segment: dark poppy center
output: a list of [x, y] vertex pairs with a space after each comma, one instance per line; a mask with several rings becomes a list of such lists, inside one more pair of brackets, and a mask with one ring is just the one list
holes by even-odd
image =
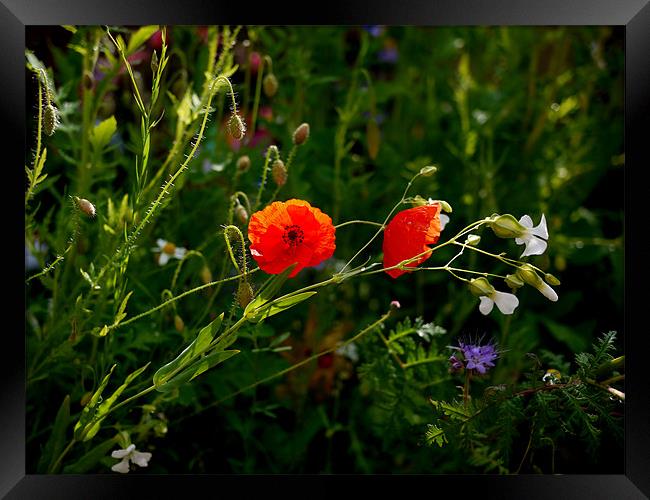
[[292, 225], [288, 226], [285, 226], [285, 230], [282, 237], [285, 243], [291, 246], [296, 246], [302, 243], [304, 239], [304, 233], [300, 226], [296, 225]]

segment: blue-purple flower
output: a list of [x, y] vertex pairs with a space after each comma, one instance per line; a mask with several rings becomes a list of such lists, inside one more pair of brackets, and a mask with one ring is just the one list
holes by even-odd
[[[484, 345], [481, 345], [480, 340], [474, 342], [459, 340], [458, 347], [450, 347], [460, 352], [451, 356], [449, 359], [452, 371], [460, 371], [463, 367], [468, 370], [472, 370], [476, 373], [483, 375], [491, 368], [495, 366], [494, 361], [498, 358], [499, 354], [495, 343], [491, 341]], [[462, 359], [458, 358], [462, 354]]]

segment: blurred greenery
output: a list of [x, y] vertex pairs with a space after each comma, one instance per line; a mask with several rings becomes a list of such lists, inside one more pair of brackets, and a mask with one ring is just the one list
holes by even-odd
[[[411, 320], [442, 327], [430, 352], [448, 358], [459, 334], [493, 337], [503, 353], [483, 387], [519, 383], [531, 369], [530, 353], [538, 353], [547, 367], [568, 371], [570, 362], [610, 330], [618, 331], [617, 344], [623, 346], [623, 30], [615, 27], [242, 27], [233, 43], [230, 80], [249, 130], [241, 143], [227, 133], [230, 97], [219, 94], [203, 143], [156, 216], [144, 229], [120, 276], [82, 322], [77, 298], [94, 278], [126, 230], [141, 219], [163, 181], [181, 164], [199, 127], [201, 99], [214, 29], [169, 26], [169, 59], [152, 119], [162, 119], [150, 132], [148, 190], [142, 190], [135, 165], [143, 150], [140, 114], [134, 100], [132, 83], [104, 30], [98, 27], [29, 27], [26, 46], [47, 70], [62, 125], [47, 139], [46, 178], [35, 191], [26, 218], [26, 277], [38, 272], [75, 244], [52, 272], [27, 284], [27, 469], [36, 472], [45, 446], [62, 450], [61, 427], [53, 424], [58, 413], [72, 414], [72, 424], [113, 363], [117, 363], [114, 385], [151, 360], [154, 371], [174, 357], [217, 314], [240, 315], [236, 280], [200, 291], [99, 338], [89, 330], [109, 323], [129, 290], [128, 318], [144, 313], [169, 298], [211, 280], [236, 274], [227, 257], [221, 229], [228, 221], [231, 195], [239, 189], [255, 200], [267, 147], [274, 143], [286, 159], [294, 130], [304, 121], [310, 124], [310, 139], [298, 149], [278, 199], [301, 198], [331, 215], [335, 224], [356, 219], [382, 222], [414, 174], [427, 164], [439, 167], [435, 176], [417, 179], [410, 194], [445, 200], [454, 208], [444, 232], [454, 234], [475, 220], [497, 213], [547, 218], [550, 237], [547, 252], [531, 261], [560, 279], [559, 301], [553, 304], [529, 286], [518, 291], [520, 305], [512, 316], [479, 314], [477, 299], [446, 273], [416, 272], [394, 280], [382, 273], [321, 289], [313, 299], [263, 323], [244, 327], [235, 346], [243, 352], [191, 383], [116, 411], [94, 442], [77, 446], [64, 461], [64, 472], [109, 472], [124, 430], [139, 449], [153, 452], [148, 472], [291, 473], [361, 473], [552, 472], [543, 451], [522, 468], [528, 433], [515, 430], [498, 461], [487, 449], [468, 462], [459, 445], [423, 446], [425, 429], [435, 415], [428, 399], [451, 399], [459, 394], [445, 361], [402, 374], [375, 333], [358, 342], [358, 361], [336, 352], [233, 397], [229, 395], [356, 334], [384, 313], [393, 299], [402, 303], [387, 329]], [[622, 472], [622, 439], [606, 436], [598, 454], [586, 454], [574, 437], [553, 445], [554, 472]], [[152, 52], [161, 53], [160, 30], [111, 27], [111, 33], [130, 39], [127, 51], [144, 102], [151, 100]], [[295, 289], [332, 276], [377, 230], [360, 224], [337, 229], [335, 256], [319, 267], [302, 271], [290, 284]], [[158, 238], [201, 253], [160, 267], [152, 250]], [[30, 148], [36, 149], [38, 80], [27, 70]], [[462, 258], [466, 266], [504, 275], [508, 266], [472, 252]], [[484, 230], [481, 245], [519, 257], [522, 247]], [[97, 218], [76, 216], [70, 195], [93, 201]], [[277, 94], [256, 90], [259, 76], [272, 71], [278, 81]], [[455, 254], [443, 249], [427, 263], [442, 265]], [[252, 168], [237, 175], [237, 159], [248, 154]], [[380, 241], [375, 241], [361, 257], [381, 257]], [[217, 57], [223, 53], [228, 31], [220, 27]], [[378, 388], [402, 399], [374, 397]], [[251, 278], [257, 288], [265, 277], [259, 272]], [[54, 426], [61, 445], [48, 441]], [[146, 387], [141, 379], [128, 395]], [[39, 264], [28, 266], [27, 251]]]

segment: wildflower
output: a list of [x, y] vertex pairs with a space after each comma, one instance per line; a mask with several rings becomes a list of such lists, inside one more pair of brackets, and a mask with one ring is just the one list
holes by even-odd
[[396, 309], [402, 308], [401, 307], [401, 305], [399, 301], [395, 300], [394, 300], [390, 302], [390, 307]]
[[116, 450], [111, 453], [112, 458], [121, 459], [121, 461], [111, 467], [114, 472], [127, 473], [129, 472], [129, 461], [141, 467], [148, 467], [148, 461], [152, 458], [152, 454], [148, 452], [140, 452], [135, 449], [135, 445], [131, 444], [125, 449]]
[[483, 277], [471, 280], [469, 286], [472, 293], [480, 298], [479, 310], [484, 315], [488, 315], [492, 310], [495, 303], [502, 314], [512, 314], [519, 303], [518, 299], [514, 294], [496, 291], [486, 278]]
[[558, 300], [558, 295], [548, 284], [543, 281], [532, 266], [528, 264], [524, 264], [517, 269], [516, 274], [522, 281], [537, 289], [548, 299], [554, 302]]
[[351, 362], [356, 363], [359, 358], [357, 346], [355, 343], [350, 343], [341, 346], [334, 352], [341, 356], [347, 357]]
[[157, 247], [153, 248], [152, 247], [152, 251], [160, 254], [158, 258], [158, 264], [162, 266], [168, 262], [170, 258], [183, 259], [187, 250], [181, 247], [177, 247], [174, 243], [167, 241], [163, 239], [156, 239]]
[[275, 202], [251, 216], [248, 228], [251, 254], [261, 269], [270, 274], [279, 274], [292, 264], [298, 263], [289, 277], [294, 277], [302, 268], [315, 266], [332, 256], [335, 249], [335, 228], [330, 217], [304, 200], [292, 199], [285, 202]]
[[[451, 347], [459, 352], [463, 356], [464, 367], [477, 373], [484, 375], [488, 370], [494, 366], [494, 362], [499, 356], [496, 346], [492, 340], [483, 346], [480, 340], [474, 342], [470, 341], [458, 340], [458, 347]], [[452, 364], [452, 369], [460, 370], [463, 366], [463, 363], [455, 355], [448, 359]]]
[[455, 355], [452, 355], [449, 359], [450, 365], [451, 363], [450, 371], [453, 372], [458, 372], [464, 369], [464, 365], [462, 361], [458, 359]]
[[547, 241], [549, 236], [546, 221], [543, 213], [540, 221], [539, 226], [533, 227], [533, 222], [530, 216], [526, 215], [522, 216], [519, 223], [526, 228], [522, 235], [514, 239], [517, 245], [525, 244], [525, 249], [521, 256], [522, 257], [530, 255], [542, 255], [547, 247]]
[[387, 39], [384, 43], [383, 49], [379, 51], [378, 56], [379, 61], [384, 63], [393, 64], [397, 63], [399, 57], [399, 53], [396, 42], [392, 39]]
[[[408, 267], [415, 267], [429, 258], [432, 252], [421, 254], [430, 249], [427, 245], [434, 244], [438, 241], [441, 229], [440, 210], [440, 205], [436, 203], [414, 207], [400, 212], [389, 222], [384, 232], [383, 250], [384, 254], [383, 264], [384, 268], [389, 268], [414, 257], [420, 255], [416, 260], [404, 265]], [[386, 271], [392, 278], [396, 278], [405, 273], [411, 271], [400, 269], [392, 269]]]

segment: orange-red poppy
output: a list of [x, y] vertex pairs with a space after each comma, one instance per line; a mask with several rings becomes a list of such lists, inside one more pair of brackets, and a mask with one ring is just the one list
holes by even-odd
[[[440, 221], [440, 207], [439, 203], [435, 203], [416, 207], [399, 212], [389, 223], [386, 227], [384, 233], [383, 249], [384, 255], [383, 264], [384, 268], [392, 267], [403, 261], [414, 257], [430, 249], [428, 245], [435, 244], [438, 240], [441, 232]], [[414, 268], [432, 255], [430, 251], [405, 266]], [[396, 278], [405, 273], [411, 271], [396, 269], [386, 271], [392, 278]]]
[[294, 263], [298, 264], [289, 276], [293, 278], [302, 268], [315, 266], [333, 255], [335, 248], [335, 228], [330, 217], [304, 200], [292, 199], [285, 202], [275, 202], [251, 216], [248, 228], [251, 254], [262, 270], [270, 274], [278, 274]]

